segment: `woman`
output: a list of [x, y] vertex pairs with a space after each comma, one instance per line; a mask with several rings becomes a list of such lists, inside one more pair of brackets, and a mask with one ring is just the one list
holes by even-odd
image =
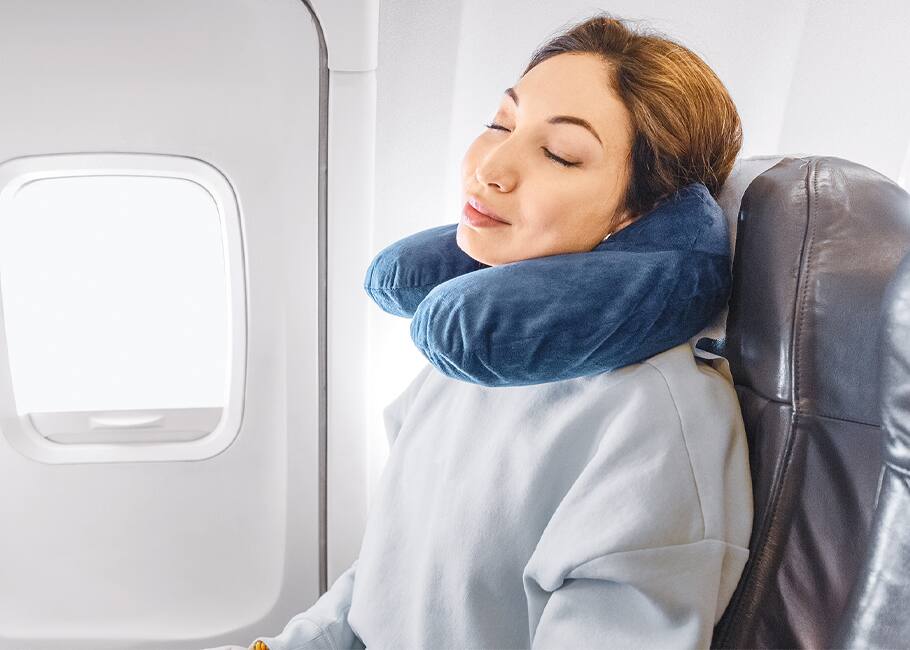
[[[359, 558], [312, 607], [292, 619], [277, 637], [259, 637], [250, 647], [278, 650], [325, 648], [459, 648], [706, 647], [746, 563], [753, 510], [746, 440], [736, 396], [725, 363], [707, 364], [686, 344], [611, 372], [537, 385], [493, 388], [452, 380], [428, 364], [384, 412], [391, 451], [371, 510]], [[590, 251], [603, 239], [629, 225], [679, 188], [700, 180], [715, 196], [731, 169], [743, 138], [735, 107], [720, 81], [694, 53], [665, 38], [631, 31], [620, 21], [601, 13], [558, 36], [537, 51], [517, 84], [506, 91], [494, 119], [468, 149], [461, 168], [465, 201], [500, 220], [495, 226], [468, 207], [456, 233], [460, 249], [489, 266], [560, 253]]]

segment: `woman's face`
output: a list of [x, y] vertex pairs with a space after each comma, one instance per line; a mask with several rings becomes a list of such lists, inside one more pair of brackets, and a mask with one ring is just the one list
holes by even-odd
[[[457, 244], [469, 257], [491, 266], [542, 256], [593, 250], [609, 232], [615, 214], [622, 228], [633, 222], [628, 213], [616, 214], [629, 177], [632, 140], [631, 118], [627, 109], [607, 85], [606, 61], [591, 54], [559, 54], [539, 63], [504, 94], [492, 121], [494, 128], [486, 128], [470, 145], [461, 164], [464, 207], [457, 230]], [[483, 211], [499, 216], [503, 221], [483, 220], [467, 202], [475, 200]], [[557, 116], [576, 118], [586, 121], [597, 135], [582, 126], [560, 121]], [[552, 155], [572, 164], [566, 167]]]

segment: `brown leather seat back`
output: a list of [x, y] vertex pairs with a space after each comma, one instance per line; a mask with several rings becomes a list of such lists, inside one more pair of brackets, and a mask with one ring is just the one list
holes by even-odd
[[743, 196], [737, 224], [733, 283], [725, 340], [718, 351], [729, 359], [749, 439], [755, 508], [750, 557], [737, 590], [715, 631], [712, 647], [759, 648], [828, 648], [864, 558], [882, 464], [882, 444], [879, 409], [879, 323], [884, 289], [910, 246], [910, 196], [892, 181], [867, 167], [837, 157], [787, 157], [754, 179]]

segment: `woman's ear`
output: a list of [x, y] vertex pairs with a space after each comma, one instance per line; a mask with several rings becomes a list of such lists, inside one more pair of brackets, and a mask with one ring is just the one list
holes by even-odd
[[611, 227], [610, 232], [612, 234], [624, 228], [632, 223], [637, 219], [638, 215], [633, 215], [630, 210], [626, 209], [615, 218]]

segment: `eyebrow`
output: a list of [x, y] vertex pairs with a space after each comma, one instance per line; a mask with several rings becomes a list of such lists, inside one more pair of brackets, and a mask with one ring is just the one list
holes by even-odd
[[[557, 115], [548, 118], [547, 122], [551, 124], [572, 124], [580, 126], [587, 129], [603, 147], [603, 143], [596, 131], [588, 121], [578, 117], [566, 115]], [[519, 99], [514, 89], [510, 87], [505, 89], [504, 93], [511, 97], [517, 107], [519, 104]]]

